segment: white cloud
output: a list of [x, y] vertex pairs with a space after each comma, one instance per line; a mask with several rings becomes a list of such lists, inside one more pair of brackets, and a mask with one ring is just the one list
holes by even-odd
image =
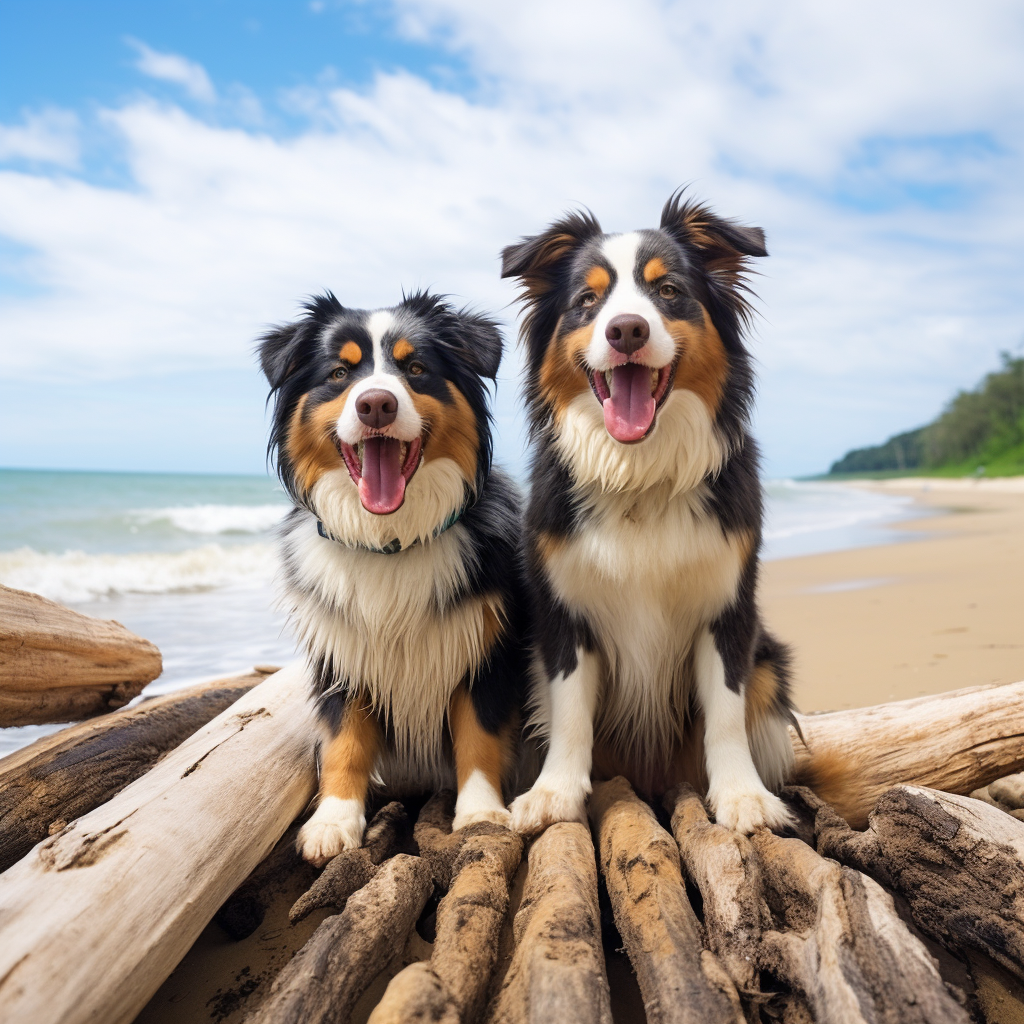
[[[753, 347], [763, 365], [760, 426], [773, 467], [793, 472], [817, 469], [848, 447], [929, 418], [951, 390], [978, 378], [1024, 330], [1022, 162], [1022, 18], [1010, 4], [990, 3], [965, 16], [953, 5], [702, 5], [677, 3], [484, 5], [454, 0], [400, 0], [396, 7], [402, 32], [462, 53], [481, 82], [476, 96], [447, 92], [410, 73], [381, 74], [363, 91], [312, 84], [288, 97], [310, 120], [293, 138], [211, 123], [173, 106], [142, 100], [105, 112], [105, 127], [124, 142], [132, 185], [121, 188], [13, 171], [0, 173], [0, 233], [34, 251], [34, 278], [48, 293], [13, 298], [0, 313], [0, 351], [8, 372], [39, 380], [56, 361], [86, 379], [131, 372], [251, 367], [251, 340], [265, 322], [291, 317], [301, 296], [329, 286], [347, 303], [366, 306], [395, 302], [401, 287], [431, 285], [512, 318], [513, 287], [497, 279], [499, 248], [578, 202], [590, 205], [609, 231], [654, 225], [667, 193], [684, 180], [723, 213], [767, 228], [772, 258], [759, 267], [763, 315]], [[498, 411], [506, 430], [516, 415], [510, 379], [501, 388]]]
[[0, 125], [0, 160], [19, 159], [71, 168], [77, 166], [79, 159], [79, 120], [73, 112], [53, 108], [46, 108], [37, 112], [27, 112], [21, 125]]
[[180, 85], [191, 98], [207, 103], [212, 103], [216, 98], [216, 93], [208, 74], [202, 65], [178, 54], [160, 52], [151, 48], [140, 40], [127, 37], [126, 41], [138, 54], [135, 66], [140, 72], [152, 78]]

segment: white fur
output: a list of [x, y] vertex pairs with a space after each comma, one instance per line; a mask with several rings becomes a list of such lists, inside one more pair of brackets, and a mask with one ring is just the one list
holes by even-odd
[[441, 524], [464, 504], [467, 481], [457, 463], [449, 458], [438, 458], [422, 464], [407, 486], [406, 499], [399, 509], [387, 515], [374, 514], [363, 507], [358, 492], [346, 468], [342, 467], [324, 473], [311, 490], [310, 499], [329, 535], [347, 545], [381, 548], [397, 537], [403, 548], [429, 540]]
[[[464, 528], [457, 524], [435, 539], [392, 556], [344, 546], [318, 536], [314, 517], [305, 515], [285, 534], [284, 545], [286, 565], [297, 580], [286, 583], [285, 597], [294, 630], [306, 648], [331, 658], [338, 674], [359, 681], [375, 708], [389, 715], [394, 728], [394, 752], [377, 767], [386, 782], [393, 783], [399, 774], [425, 783], [428, 778], [448, 779], [442, 740], [446, 710], [453, 690], [483, 660], [485, 611], [482, 598], [453, 604], [452, 596], [466, 582], [468, 550]], [[504, 609], [497, 607], [492, 610], [501, 617]]]
[[357, 849], [361, 846], [366, 824], [363, 801], [328, 796], [323, 798], [313, 815], [302, 827], [298, 835], [297, 843], [300, 854], [316, 866], [323, 866], [326, 862], [345, 850]]
[[382, 389], [390, 392], [396, 396], [398, 408], [396, 420], [383, 432], [406, 442], [419, 438], [423, 430], [423, 422], [415, 406], [411, 393], [402, 378], [387, 371], [388, 365], [383, 349], [383, 336], [397, 325], [392, 311], [382, 310], [371, 314], [366, 324], [373, 348], [373, 373], [350, 388], [336, 426], [338, 437], [346, 443], [354, 446], [362, 440], [366, 429], [358, 417], [356, 406], [359, 397], [369, 390]]
[[511, 805], [512, 827], [523, 834], [534, 833], [557, 821], [586, 821], [585, 804], [591, 789], [591, 774], [594, 733], [593, 723], [600, 691], [600, 662], [595, 654], [578, 649], [576, 670], [552, 680], [546, 698], [548, 751], [541, 772], [531, 789], [517, 798]]
[[724, 665], [709, 631], [705, 629], [696, 640], [694, 660], [697, 694], [705, 719], [705, 759], [709, 782], [707, 798], [718, 823], [748, 834], [760, 826], [781, 827], [789, 823], [790, 817], [785, 805], [765, 787], [752, 758], [745, 725], [745, 703], [742, 695], [731, 690], [726, 684]]
[[505, 807], [502, 795], [480, 769], [474, 769], [459, 790], [452, 827], [453, 831], [481, 821], [488, 821], [507, 826], [510, 819], [510, 813]]
[[616, 272], [616, 280], [595, 321], [590, 343], [587, 349], [586, 360], [590, 368], [603, 371], [626, 362], [626, 356], [616, 350], [608, 343], [605, 333], [609, 321], [619, 314], [638, 314], [646, 319], [650, 328], [650, 337], [645, 346], [633, 354], [632, 361], [656, 368], [664, 367], [674, 359], [676, 352], [675, 342], [665, 327], [660, 313], [650, 298], [639, 289], [635, 277], [637, 250], [642, 238], [637, 232], [609, 236], [603, 243], [602, 251]]
[[660, 411], [653, 431], [645, 440], [629, 446], [616, 441], [605, 428], [602, 407], [589, 390], [575, 397], [556, 426], [555, 447], [579, 484], [595, 484], [607, 492], [640, 491], [668, 482], [675, 494], [693, 489], [707, 476], [718, 472], [726, 460], [729, 450], [704, 402], [692, 391], [680, 389], [671, 392]]

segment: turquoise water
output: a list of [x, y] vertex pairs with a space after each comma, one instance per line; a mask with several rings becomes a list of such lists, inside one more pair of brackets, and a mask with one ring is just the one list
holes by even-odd
[[[157, 644], [163, 654], [164, 674], [147, 688], [146, 694], [166, 692], [198, 679], [234, 672], [255, 664], [281, 664], [295, 656], [295, 646], [274, 603], [274, 577], [278, 567], [273, 530], [290, 506], [279, 484], [270, 477], [0, 470], [0, 584], [39, 593], [93, 616], [115, 619]], [[765, 558], [775, 558], [889, 542], [899, 536], [886, 527], [911, 513], [910, 499], [831, 484], [771, 481], [766, 488]], [[0, 753], [16, 748], [53, 727], [0, 730]]]

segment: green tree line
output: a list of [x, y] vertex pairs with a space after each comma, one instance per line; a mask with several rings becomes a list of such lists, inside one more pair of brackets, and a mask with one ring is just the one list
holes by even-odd
[[920, 428], [891, 437], [881, 445], [851, 451], [831, 466], [830, 474], [918, 471], [937, 471], [947, 474], [985, 473], [990, 476], [1024, 472], [1024, 358], [1003, 352], [1001, 369], [987, 375], [974, 390], [958, 392], [935, 421]]

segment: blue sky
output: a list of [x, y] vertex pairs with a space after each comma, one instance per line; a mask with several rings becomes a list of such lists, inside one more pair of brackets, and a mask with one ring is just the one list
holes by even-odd
[[930, 419], [957, 388], [971, 385], [1024, 337], [1023, 14], [1018, 4], [884, 3], [708, 5], [688, 2], [478, 4], [469, 0], [396, 0], [390, 3], [58, 3], [5, 1], [0, 18], [0, 465], [258, 472], [264, 464], [264, 388], [252, 358], [252, 340], [265, 324], [290, 318], [304, 294], [330, 287], [351, 306], [389, 304], [405, 288], [428, 284], [502, 317], [510, 344], [498, 391], [499, 456], [521, 463], [512, 287], [496, 279], [500, 247], [578, 203], [589, 205], [610, 231], [653, 225], [667, 193], [684, 181], [722, 213], [765, 226], [772, 255], [759, 269], [760, 318], [750, 344], [762, 368], [757, 428], [772, 475], [811, 474], [844, 452]]

